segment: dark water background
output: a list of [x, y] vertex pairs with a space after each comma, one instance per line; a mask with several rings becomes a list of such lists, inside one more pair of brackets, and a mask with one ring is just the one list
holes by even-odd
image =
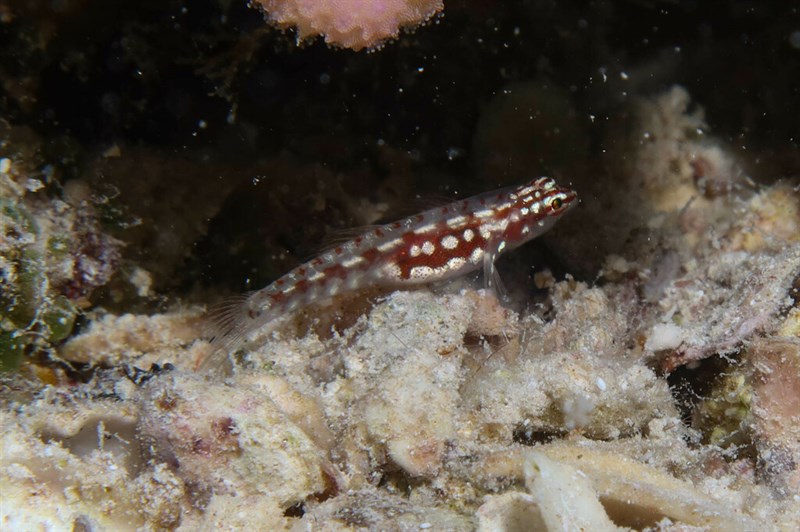
[[[800, 173], [798, 150], [800, 103], [800, 10], [790, 2], [618, 1], [614, 2], [492, 1], [446, 2], [444, 15], [372, 53], [331, 49], [319, 40], [296, 45], [294, 33], [266, 26], [262, 14], [239, 1], [55, 1], [0, 3], [0, 116], [14, 127], [29, 127], [43, 142], [42, 162], [56, 168], [60, 185], [78, 178], [92, 183], [160, 180], [158, 188], [147, 188], [145, 203], [156, 204], [173, 196], [192, 204], [194, 191], [218, 190], [219, 207], [184, 252], [181, 264], [155, 280], [157, 285], [188, 288], [216, 282], [235, 290], [260, 286], [311, 254], [332, 231], [412, 209], [416, 196], [467, 194], [518, 181], [523, 175], [563, 174], [597, 166], [597, 179], [604, 179], [598, 160], [616, 141], [607, 129], [631, 100], [682, 85], [705, 111], [710, 130], [740, 157], [748, 171], [764, 183]], [[520, 125], [489, 104], [510, 87], [527, 89], [524, 110], [538, 126], [521, 130], [523, 160], [492, 158], [493, 137]], [[118, 199], [133, 213], [143, 200], [132, 192]], [[101, 163], [116, 146], [122, 155], [112, 168]], [[148, 243], [136, 242], [125, 252], [147, 256]]]

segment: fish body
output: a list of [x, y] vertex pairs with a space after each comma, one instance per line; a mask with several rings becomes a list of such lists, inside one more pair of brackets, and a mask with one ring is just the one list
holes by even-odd
[[495, 260], [502, 253], [519, 246], [545, 232], [577, 202], [577, 194], [571, 189], [557, 185], [550, 177], [540, 177], [522, 185], [500, 189], [431, 209], [405, 219], [374, 228], [347, 242], [336, 246], [310, 261], [295, 268], [266, 287], [248, 294], [212, 312], [216, 342], [224, 352], [245, 336], [281, 316], [340, 293], [357, 291], [369, 287], [400, 287], [444, 280], [482, 268], [487, 286], [499, 289], [499, 278], [494, 267]]

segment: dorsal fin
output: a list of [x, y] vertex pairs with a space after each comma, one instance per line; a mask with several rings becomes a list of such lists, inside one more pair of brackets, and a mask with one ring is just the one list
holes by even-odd
[[382, 226], [379, 224], [373, 224], [340, 229], [334, 230], [324, 239], [322, 244], [315, 255], [308, 259], [312, 259], [316, 256], [321, 255], [330, 251], [341, 245], [346, 243], [358, 237], [369, 233]]
[[427, 195], [415, 198], [409, 202], [407, 206], [391, 211], [386, 223], [390, 223], [412, 217], [426, 211], [453, 204], [459, 200], [456, 198], [436, 194], [438, 195]]
[[407, 214], [411, 216], [418, 213], [452, 204], [454, 202], [458, 201], [458, 198], [454, 198], [439, 194], [427, 195], [414, 199], [411, 203], [411, 210]]
[[440, 195], [417, 198], [412, 202], [412, 206], [401, 211], [392, 213], [383, 223], [351, 227], [334, 230], [327, 236], [315, 255], [306, 258], [310, 260], [317, 256], [332, 251], [337, 247], [350, 241], [358, 237], [367, 235], [378, 229], [395, 222], [407, 219], [426, 211], [450, 205], [459, 200]]

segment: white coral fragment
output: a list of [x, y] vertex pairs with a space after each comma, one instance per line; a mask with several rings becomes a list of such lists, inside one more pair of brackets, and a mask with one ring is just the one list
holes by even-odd
[[[585, 442], [581, 443], [556, 443], [538, 447], [537, 452], [552, 461], [580, 471], [580, 476], [588, 480], [608, 515], [616, 524], [640, 527], [644, 524], [654, 524], [664, 517], [683, 524], [718, 530], [759, 530], [757, 521], [736, 504], [730, 493], [721, 486], [714, 486], [714, 493], [709, 493], [687, 481], [678, 479], [664, 471], [622, 455], [619, 446]], [[487, 456], [484, 461], [475, 471], [477, 478], [500, 476], [521, 478], [525, 472], [526, 480], [532, 478], [528, 472], [530, 452], [521, 450], [516, 453], [504, 453]], [[566, 502], [557, 498], [543, 503], [563, 509]], [[574, 479], [566, 483], [579, 494], [583, 488]], [[542, 489], [551, 491], [557, 490], [552, 484], [544, 483]], [[557, 469], [549, 469], [547, 474], [552, 476]], [[568, 526], [566, 530], [577, 529]], [[541, 470], [542, 462], [537, 462]], [[571, 493], [567, 497], [577, 497]], [[595, 530], [591, 527], [584, 530]]]
[[589, 478], [578, 469], [555, 461], [540, 453], [532, 452], [524, 462], [524, 470], [526, 486], [541, 510], [543, 520], [548, 531], [579, 530], [613, 531], [619, 529], [609, 518], [605, 510], [600, 502]]
[[577, 468], [551, 459], [539, 452], [530, 452], [523, 460], [525, 483], [529, 493], [511, 492], [490, 498], [478, 509], [479, 532], [520, 532], [531, 530], [554, 532], [577, 530], [608, 532], [620, 530], [609, 518], [589, 478]]
[[[328, 463], [325, 451], [272, 400], [260, 388], [242, 383], [235, 388], [216, 383], [209, 383], [194, 375], [175, 373], [147, 384], [143, 399], [139, 433], [153, 459], [169, 463], [183, 481], [196, 487], [198, 491], [207, 490], [216, 494], [267, 494], [284, 509], [312, 494], [326, 492], [336, 485], [334, 468]], [[299, 418], [297, 414], [303, 403], [294, 403], [292, 414]], [[316, 426], [318, 422], [310, 422], [305, 428]], [[288, 405], [291, 398], [280, 401]]]
[[[426, 319], [415, 320], [395, 329], [390, 336], [381, 341], [387, 361], [393, 359], [382, 371], [377, 389], [367, 389], [360, 403], [364, 405], [364, 421], [368, 432], [373, 439], [384, 443], [392, 460], [414, 477], [436, 472], [440, 464], [445, 442], [456, 434], [453, 413], [457, 411], [460, 362], [453, 352], [463, 336], [468, 322], [471, 308], [464, 300], [455, 299], [449, 308], [426, 294], [398, 294], [392, 298], [393, 304], [379, 307], [373, 314], [373, 319], [387, 319], [395, 323], [403, 323], [397, 312], [406, 312], [395, 304], [403, 300], [413, 300], [416, 308]], [[370, 346], [377, 347], [373, 342], [377, 339], [368, 335], [358, 344], [363, 348]], [[370, 356], [375, 358], [376, 352], [371, 350]]]
[[683, 341], [684, 337], [684, 332], [681, 327], [670, 323], [661, 323], [653, 325], [651, 329], [645, 345], [645, 349], [653, 351], [658, 351], [670, 349], [675, 349], [679, 347]]
[[[119, 315], [107, 314], [91, 322], [87, 331], [69, 340], [61, 349], [61, 356], [66, 360], [97, 365], [117, 365], [134, 363], [141, 367], [145, 367], [149, 364], [167, 361], [176, 363], [176, 352], [189, 359], [197, 359], [202, 357], [207, 347], [204, 342], [196, 342], [202, 331], [202, 309], [195, 308], [164, 314], [145, 315], [127, 314]], [[190, 356], [182, 352], [186, 346], [190, 346]]]

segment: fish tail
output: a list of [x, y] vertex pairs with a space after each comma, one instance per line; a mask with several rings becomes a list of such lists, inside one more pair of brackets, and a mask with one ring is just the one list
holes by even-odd
[[216, 369], [223, 363], [229, 354], [239, 347], [247, 335], [259, 327], [263, 321], [252, 318], [250, 311], [250, 304], [254, 291], [244, 294], [234, 295], [210, 307], [205, 317], [205, 325], [212, 348], [211, 353], [201, 362], [199, 369], [203, 370]]

